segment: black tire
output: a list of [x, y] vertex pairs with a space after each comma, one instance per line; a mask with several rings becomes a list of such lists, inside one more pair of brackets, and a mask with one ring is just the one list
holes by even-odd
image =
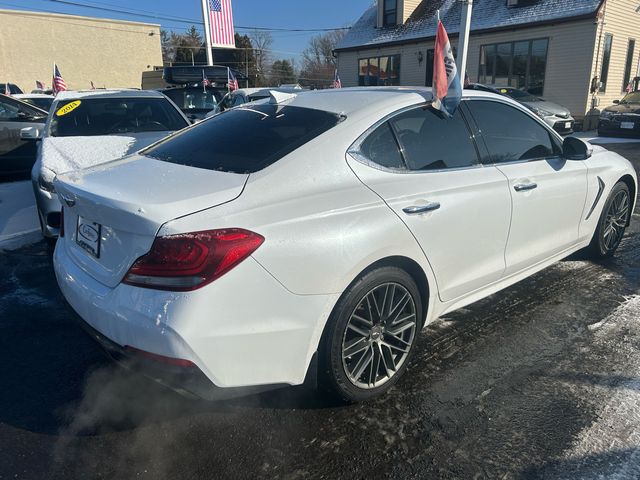
[[[407, 272], [397, 267], [386, 266], [369, 271], [352, 283], [339, 300], [329, 319], [319, 351], [319, 369], [321, 386], [332, 395], [348, 403], [364, 401], [380, 396], [393, 386], [404, 373], [415, 349], [415, 345], [423, 320], [423, 301], [415, 281]], [[370, 353], [372, 360], [361, 377], [355, 374]], [[366, 386], [356, 384], [358, 378], [363, 378], [368, 374], [373, 381]], [[376, 306], [382, 305], [382, 315], [380, 309], [365, 311], [367, 299]], [[377, 317], [370, 323], [355, 323], [365, 320], [358, 315]], [[364, 350], [343, 358], [343, 352], [354, 351], [354, 347]], [[415, 327], [410, 327], [412, 310], [415, 314]], [[403, 306], [405, 292], [407, 294], [406, 305]], [[394, 312], [386, 312], [395, 306]], [[372, 373], [376, 364], [376, 372]], [[362, 333], [368, 333], [368, 338]]]
[[[588, 252], [592, 258], [606, 258], [612, 256], [618, 247], [623, 237], [630, 218], [632, 202], [628, 186], [623, 182], [618, 182], [613, 188], [608, 197], [605, 203], [596, 228], [594, 235], [588, 248]], [[624, 211], [624, 204], [626, 201], [626, 211]]]

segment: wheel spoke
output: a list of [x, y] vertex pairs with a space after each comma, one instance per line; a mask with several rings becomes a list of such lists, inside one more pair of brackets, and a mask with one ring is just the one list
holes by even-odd
[[380, 363], [380, 355], [378, 349], [372, 346], [372, 353], [373, 359], [371, 365], [368, 384], [372, 387], [375, 387], [376, 381], [377, 380]]
[[[407, 291], [403, 296], [393, 308], [390, 312], [386, 322], [388, 325], [392, 325], [395, 323], [402, 312], [411, 299], [411, 298]], [[391, 316], [393, 318], [390, 322]]]
[[367, 337], [369, 336], [369, 332], [362, 329], [356, 326], [351, 323], [349, 323], [347, 327], [349, 329], [350, 329], [355, 332], [362, 337]]
[[[399, 322], [391, 328], [386, 328], [386, 333], [390, 334], [394, 336], [398, 336], [408, 329], [415, 326], [415, 321], [408, 320], [402, 321], [404, 322]], [[405, 318], [415, 318], [415, 314], [410, 316]]]
[[407, 354], [409, 351], [409, 347], [403, 348], [392, 344], [387, 341], [385, 342], [384, 342], [381, 344], [391, 349], [395, 350], [404, 354]]
[[372, 321], [354, 313], [352, 316], [352, 320], [354, 320], [354, 319], [362, 323], [368, 327], [374, 326]]
[[343, 350], [343, 358], [348, 358], [361, 352], [368, 348], [369, 344], [368, 338], [361, 338], [357, 339], [354, 339], [349, 342], [345, 344], [345, 348]]
[[353, 380], [358, 381], [361, 376], [372, 360], [373, 356], [373, 348], [369, 347], [360, 358], [354, 367], [352, 376]]
[[[393, 356], [389, 347], [383, 343], [377, 346], [379, 348], [382, 361], [385, 372], [387, 377], [391, 379], [391, 377], [395, 371], [395, 363], [393, 359]], [[390, 358], [389, 359], [385, 358], [385, 352], [387, 352]], [[388, 366], [391, 365], [391, 368]]]

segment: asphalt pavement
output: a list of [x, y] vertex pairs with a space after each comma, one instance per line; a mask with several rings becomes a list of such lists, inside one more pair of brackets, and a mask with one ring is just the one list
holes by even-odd
[[[58, 291], [51, 266], [51, 253], [44, 241], [0, 256], [0, 479], [134, 479], [304, 478], [555, 479], [640, 479], [640, 216], [637, 209], [632, 224], [615, 258], [595, 264], [576, 255], [512, 287], [435, 322], [421, 334], [417, 352], [405, 377], [383, 399], [363, 404], [343, 407], [300, 387], [217, 403], [188, 400], [150, 381], [110, 363], [76, 323], [74, 315]], [[608, 145], [631, 159], [640, 171], [640, 144]]]

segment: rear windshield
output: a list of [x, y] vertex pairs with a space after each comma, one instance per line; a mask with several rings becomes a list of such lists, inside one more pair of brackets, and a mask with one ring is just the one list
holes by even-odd
[[339, 115], [314, 109], [268, 104], [250, 104], [226, 111], [179, 133], [142, 152], [144, 155], [172, 163], [211, 170], [239, 173], [250, 173], [258, 171], [274, 163], [283, 157], [336, 125], [341, 120]]
[[208, 111], [214, 109], [220, 100], [221, 95], [218, 91], [207, 89], [205, 92], [202, 88], [190, 89], [177, 88], [165, 90], [162, 92], [167, 96], [183, 111]]
[[171, 104], [166, 98], [101, 98], [97, 97], [59, 102], [51, 113], [50, 130], [50, 136], [56, 137], [109, 135], [114, 134], [161, 131], [173, 131], [181, 129], [189, 125], [186, 121]]

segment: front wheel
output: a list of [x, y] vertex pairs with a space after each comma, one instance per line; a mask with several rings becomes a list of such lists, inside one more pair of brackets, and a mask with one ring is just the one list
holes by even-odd
[[624, 235], [631, 211], [630, 211], [632, 203], [628, 186], [623, 182], [618, 182], [613, 188], [609, 196], [606, 201], [592, 240], [589, 249], [593, 257], [598, 258], [604, 258], [612, 256], [618, 247]]
[[355, 402], [371, 399], [385, 393], [404, 373], [414, 348], [421, 323], [422, 309], [422, 298], [413, 278], [403, 270], [395, 267], [381, 267], [365, 274], [347, 289], [336, 306], [331, 316], [320, 352], [321, 370], [325, 387], [344, 401]]

